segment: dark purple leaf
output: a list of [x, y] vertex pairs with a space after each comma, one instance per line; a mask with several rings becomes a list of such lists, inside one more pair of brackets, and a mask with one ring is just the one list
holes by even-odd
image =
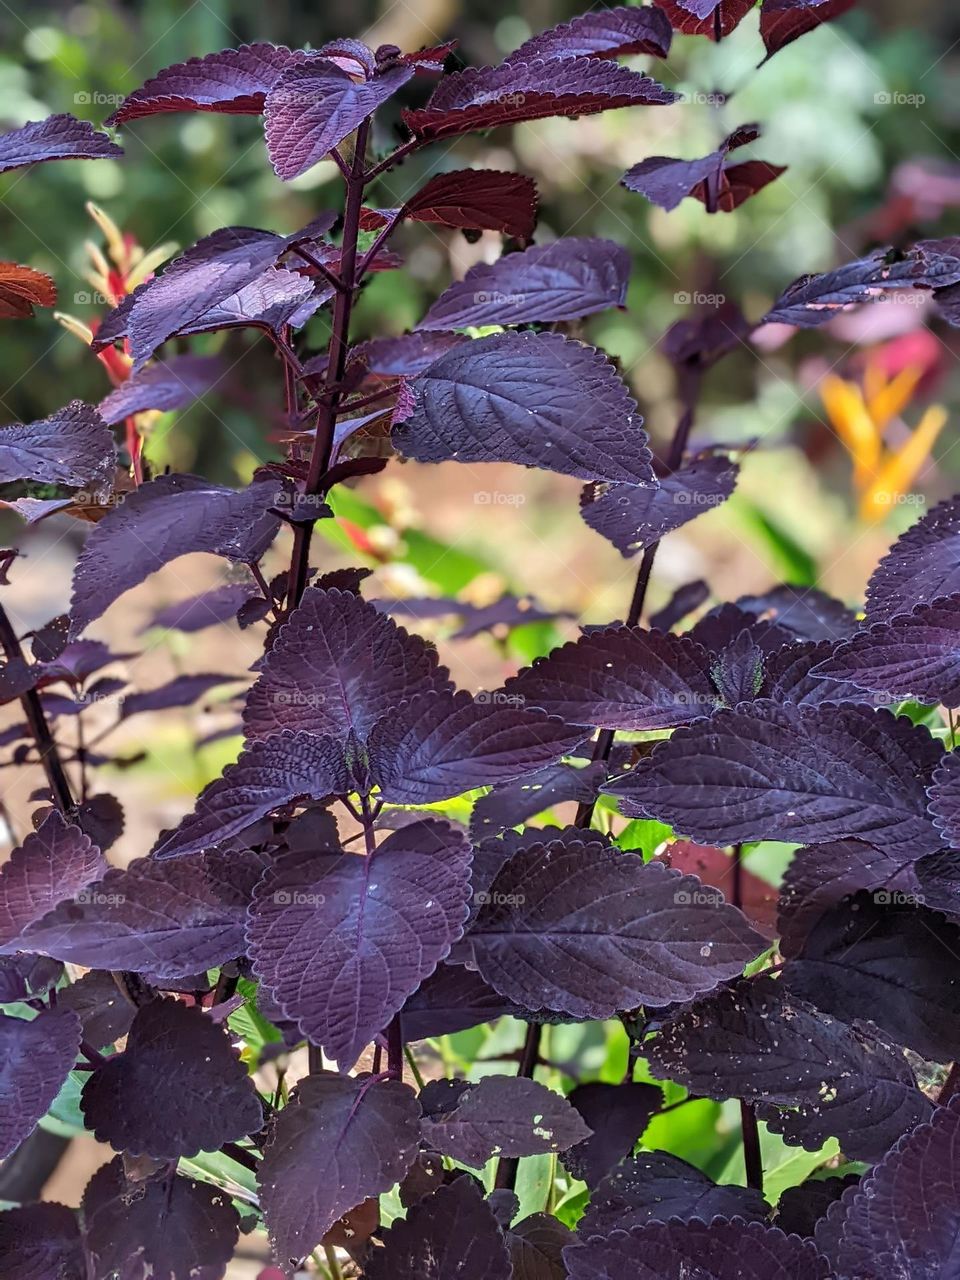
[[[421, 331], [390, 338], [371, 339], [353, 348], [352, 357], [362, 362], [370, 373], [382, 377], [393, 377], [404, 376], [412, 378], [428, 369], [439, 357], [452, 348], [472, 341], [464, 334]], [[312, 362], [307, 362], [303, 371], [309, 371]], [[321, 358], [325, 368], [326, 357], [325, 353]]]
[[402, 111], [404, 123], [421, 139], [449, 138], [470, 131], [551, 116], [584, 116], [618, 107], [673, 103], [678, 96], [646, 76], [598, 58], [555, 58], [548, 60], [536, 57], [523, 60], [513, 58], [497, 67], [471, 68], [445, 76], [423, 109]]
[[854, 634], [859, 626], [855, 612], [837, 600], [815, 588], [782, 584], [760, 595], [740, 597], [734, 604], [742, 611], [753, 613], [772, 622], [803, 640], [834, 642]]
[[464, 279], [452, 285], [432, 306], [417, 329], [442, 330], [492, 324], [508, 325], [568, 320], [625, 305], [631, 262], [628, 252], [609, 240], [570, 237], [503, 256], [491, 265], [481, 262], [471, 268]]
[[824, 914], [810, 929], [798, 957], [787, 965], [782, 980], [793, 994], [849, 1022], [865, 1015], [898, 1043], [910, 1047], [927, 1058], [943, 1063], [960, 1056], [960, 1034], [957, 1029], [960, 1010], [960, 991], [946, 958], [960, 953], [960, 927], [923, 906], [901, 901], [896, 891], [861, 893]]
[[740, 608], [734, 604], [727, 603], [716, 607], [697, 621], [687, 635], [710, 651], [716, 667], [717, 660], [725, 658], [738, 663], [748, 654], [760, 662], [766, 655], [778, 652], [783, 645], [791, 643], [795, 637], [791, 632], [772, 619]]
[[598, 1236], [609, 1236], [614, 1230], [628, 1230], [654, 1222], [665, 1222], [672, 1219], [709, 1221], [717, 1217], [734, 1217], [750, 1221], [764, 1221], [770, 1209], [759, 1191], [735, 1185], [718, 1184], [694, 1166], [665, 1151], [644, 1151], [618, 1164], [593, 1191], [585, 1214], [578, 1226], [579, 1235], [585, 1240]]
[[651, 630], [669, 631], [709, 599], [710, 589], [704, 580], [694, 580], [678, 588], [663, 607], [649, 617]]
[[[875, 301], [891, 290], [940, 288], [960, 281], [960, 256], [948, 249], [941, 249], [937, 241], [923, 241], [899, 255], [893, 250], [879, 250], [824, 274], [800, 276], [781, 296], [763, 319], [763, 323], [782, 323], [804, 328], [818, 327], [851, 305]], [[951, 246], [953, 242], [945, 240], [944, 245]]]
[[414, 695], [427, 690], [442, 691], [451, 688], [447, 670], [438, 666], [436, 649], [418, 637], [410, 635], [372, 605], [354, 594], [308, 587], [298, 607], [279, 632], [262, 666], [260, 677], [248, 695], [243, 719], [247, 736], [261, 739], [284, 728], [309, 730], [345, 742], [352, 733], [364, 740], [377, 721]]
[[109, 793], [100, 793], [77, 805], [72, 815], [77, 824], [103, 852], [107, 851], [123, 833], [125, 824], [124, 811], [116, 797]]
[[162, 834], [151, 852], [151, 857], [163, 859], [195, 853], [221, 844], [275, 810], [306, 798], [321, 800], [329, 796], [343, 794], [349, 789], [342, 750], [333, 739], [299, 731], [284, 731], [247, 747], [236, 762], [226, 767], [222, 775], [207, 786], [198, 798], [194, 810], [173, 831]]
[[143, 484], [93, 527], [75, 568], [72, 603], [72, 636], [76, 636], [128, 590], [144, 581], [149, 575], [183, 554], [204, 552], [247, 563], [259, 560], [279, 531], [281, 520], [269, 513], [283, 484], [266, 474], [257, 478], [245, 489], [237, 491], [214, 484], [197, 476], [170, 474]]
[[807, 707], [761, 701], [717, 713], [705, 724], [681, 729], [630, 772], [603, 789], [621, 798], [624, 812], [637, 816], [655, 817], [701, 843], [722, 845], [757, 840], [821, 843], [844, 837], [875, 838], [886, 847], [912, 845], [916, 855], [934, 851], [940, 841], [926, 814], [924, 784], [942, 756], [940, 744], [925, 730], [884, 710], [850, 706]]
[[121, 1156], [100, 1168], [84, 1191], [81, 1212], [84, 1225], [84, 1242], [94, 1276], [122, 1280], [221, 1280], [232, 1257], [239, 1233], [239, 1218], [228, 1193], [206, 1183], [173, 1174], [143, 1181], [127, 1182]]
[[332, 290], [318, 285], [307, 276], [291, 270], [271, 267], [245, 286], [205, 311], [189, 324], [177, 331], [178, 337], [233, 328], [254, 327], [276, 334], [285, 326], [300, 328], [332, 295]]
[[512, 1280], [566, 1280], [567, 1273], [562, 1256], [563, 1248], [574, 1241], [574, 1233], [557, 1219], [545, 1213], [537, 1213], [523, 1219], [507, 1231], [505, 1237], [512, 1267]]
[[413, 1090], [397, 1081], [356, 1078], [325, 1073], [302, 1078], [286, 1106], [274, 1116], [258, 1175], [260, 1199], [276, 1260], [284, 1267], [313, 1250], [341, 1215], [371, 1196], [381, 1195], [405, 1175], [416, 1155], [419, 1138], [419, 1109]]
[[701, 646], [688, 637], [642, 630], [638, 627], [616, 626], [593, 632], [554, 651], [506, 682], [503, 696], [518, 699], [521, 706], [538, 707], [571, 723], [610, 728], [636, 730], [660, 729], [690, 723], [709, 715], [719, 706], [719, 697], [711, 682], [709, 656]]
[[33, 950], [91, 968], [130, 970], [163, 979], [187, 977], [220, 964], [243, 953], [246, 910], [264, 864], [261, 858], [252, 853], [234, 851], [224, 854], [203, 854], [163, 865], [150, 858], [138, 859], [122, 870], [112, 868], [102, 880], [82, 893], [83, 900], [64, 903], [27, 930], [21, 943]]
[[449, 637], [456, 640], [467, 639], [488, 631], [495, 634], [533, 623], [575, 616], [561, 610], [549, 610], [542, 607], [533, 596], [517, 596], [507, 593], [489, 605], [477, 606], [462, 603], [457, 606], [461, 614], [461, 624]]
[[785, 167], [759, 162], [730, 164], [727, 159], [729, 153], [755, 141], [762, 133], [758, 125], [746, 125], [726, 137], [717, 150], [697, 160], [683, 160], [672, 157], [652, 156], [632, 167], [621, 180], [622, 185], [668, 211], [674, 209], [689, 195], [706, 204], [708, 212], [730, 212], [785, 171]]
[[783, 878], [778, 915], [781, 953], [788, 957], [798, 956], [809, 932], [824, 915], [845, 898], [861, 890], [884, 892], [890, 897], [917, 892], [916, 874], [912, 869], [916, 859], [909, 848], [897, 848], [895, 855], [858, 840], [842, 840], [803, 848], [796, 852]]
[[41, 1013], [31, 1021], [0, 1014], [0, 1159], [6, 1159], [33, 1130], [49, 1109], [75, 1064], [80, 1045], [81, 1027], [79, 1017], [68, 1011], [49, 1010]]
[[171, 998], [152, 1001], [139, 1009], [131, 1027], [124, 1051], [107, 1059], [89, 1076], [82, 1091], [81, 1106], [87, 1128], [118, 1151], [165, 1161], [194, 1156], [201, 1151], [216, 1151], [228, 1142], [234, 1142], [263, 1127], [263, 1111], [254, 1085], [225, 1031], [204, 1012]]
[[640, 1005], [656, 1007], [691, 999], [741, 972], [744, 965], [764, 948], [764, 941], [750, 928], [741, 912], [713, 896], [704, 903], [697, 878], [680, 876], [658, 863], [644, 864], [640, 856], [601, 846], [598, 839], [569, 834], [518, 851], [499, 872], [467, 938], [481, 976], [503, 994], [529, 1010], [548, 1009], [597, 1020]]
[[663, 1101], [662, 1090], [649, 1084], [626, 1081], [618, 1085], [597, 1082], [577, 1085], [567, 1097], [593, 1131], [591, 1137], [563, 1152], [562, 1163], [571, 1174], [593, 1188], [622, 1160], [629, 1155]]
[[668, 533], [722, 504], [733, 493], [740, 468], [728, 458], [717, 455], [700, 459], [661, 479], [657, 488], [620, 484], [592, 483], [584, 488], [581, 498], [581, 514], [586, 523], [628, 557], [658, 541]]
[[874, 624], [835, 648], [831, 656], [814, 668], [813, 675], [837, 682], [846, 682], [860, 690], [951, 707], [960, 705], [960, 593], [917, 606], [911, 614], [902, 614], [887, 622]]
[[369, 738], [369, 761], [372, 778], [379, 783], [384, 800], [399, 804], [426, 804], [445, 799], [477, 787], [499, 784], [541, 769], [573, 751], [584, 739], [586, 733], [540, 711], [525, 709], [508, 696], [478, 694], [475, 699], [466, 691], [420, 694], [377, 722]]
[[123, 150], [105, 134], [95, 130], [92, 124], [68, 114], [57, 114], [40, 121], [30, 122], [17, 129], [0, 136], [0, 173], [32, 164], [51, 160], [75, 158], [91, 159], [121, 156]]
[[788, 1234], [813, 1238], [818, 1221], [824, 1217], [832, 1204], [839, 1200], [845, 1191], [859, 1182], [859, 1174], [854, 1173], [843, 1176], [812, 1177], [783, 1191], [777, 1203], [775, 1225]]
[[236, 681], [236, 677], [214, 674], [180, 674], [165, 684], [149, 690], [127, 695], [123, 700], [121, 718], [126, 719], [138, 713], [190, 706], [214, 688]]
[[654, 484], [649, 452], [633, 398], [609, 361], [592, 348], [552, 333], [503, 333], [457, 346], [437, 359], [414, 383], [417, 401], [413, 416], [393, 428], [393, 441], [402, 454], [420, 461], [508, 462], [560, 472], [588, 480], [626, 481], [641, 484]]
[[433, 175], [402, 207], [399, 216], [415, 221], [474, 230], [491, 229], [521, 240], [528, 240], [533, 235], [537, 214], [537, 190], [533, 179], [523, 174], [480, 169], [465, 169]]
[[22, 931], [64, 900], [72, 898], [107, 872], [107, 864], [100, 852], [77, 825], [68, 824], [55, 809], [44, 820], [37, 831], [30, 833], [0, 869], [0, 944], [9, 944], [18, 938]]
[[97, 408], [108, 424], [118, 423], [127, 416], [149, 410], [169, 411], [185, 407], [211, 389], [223, 376], [226, 371], [224, 363], [219, 357], [180, 355], [165, 361], [146, 366], [107, 396]]
[[526, 62], [533, 58], [548, 59], [590, 57], [609, 58], [643, 53], [666, 58], [669, 51], [672, 37], [671, 25], [659, 9], [651, 7], [598, 8], [528, 39], [507, 60]]
[[768, 58], [798, 38], [822, 24], [833, 20], [849, 10], [856, 0], [763, 0], [760, 11], [760, 31]]
[[606, 775], [606, 766], [599, 761], [580, 768], [564, 763], [555, 764], [510, 783], [500, 785], [476, 802], [471, 818], [471, 835], [477, 840], [497, 835], [508, 828], [517, 826], [560, 803], [575, 801], [588, 804], [595, 800], [602, 781]]
[[659, 345], [661, 351], [674, 366], [687, 371], [708, 369], [739, 345], [746, 343], [751, 327], [736, 304], [728, 300], [719, 305], [695, 312], [692, 316], [675, 322], [661, 339]]
[[399, 1017], [404, 1041], [409, 1042], [453, 1033], [517, 1012], [516, 1007], [483, 981], [475, 971], [451, 963], [440, 965], [405, 1004]]
[[372, 1252], [364, 1272], [365, 1280], [464, 1280], [512, 1280], [512, 1268], [506, 1245], [495, 1216], [472, 1178], [463, 1175], [421, 1200], [411, 1208], [405, 1219], [398, 1219], [385, 1234], [384, 1246]]
[[130, 1002], [121, 993], [116, 981], [109, 972], [92, 970], [58, 992], [57, 1008], [73, 1010], [81, 1019], [84, 1040], [97, 1049], [113, 1044], [128, 1033], [136, 1011]]
[[59, 1203], [34, 1203], [7, 1210], [0, 1215], [0, 1273], [21, 1280], [86, 1280], [87, 1270], [83, 1255], [76, 1212]]
[[112, 434], [95, 408], [76, 400], [46, 419], [28, 424], [13, 424], [0, 428], [0, 483], [24, 480], [73, 486], [88, 485], [98, 491], [111, 482], [116, 464], [116, 448]]
[[[462, 934], [467, 911], [471, 849], [464, 835], [442, 822], [424, 821], [403, 828], [386, 839], [371, 857], [311, 849], [279, 859], [260, 882], [251, 908], [248, 940], [255, 973], [270, 990], [285, 1018], [298, 1024], [303, 1034], [346, 1070], [445, 957]], [[312, 976], [309, 985], [302, 981], [306, 971]]]
[[719, 1218], [708, 1224], [702, 1221], [655, 1223], [627, 1232], [616, 1232], [604, 1241], [591, 1240], [571, 1246], [563, 1251], [571, 1280], [688, 1280], [794, 1280], [830, 1280], [831, 1273], [825, 1259], [820, 1256], [813, 1244], [756, 1222], [747, 1223], [737, 1218], [730, 1221]]
[[44, 995], [60, 980], [63, 971], [60, 963], [39, 955], [21, 954], [13, 957], [0, 956], [0, 1006]]
[[837, 679], [826, 679], [811, 673], [834, 652], [836, 641], [788, 643], [761, 659], [762, 679], [759, 696], [781, 703], [790, 703], [806, 706], [818, 706], [828, 703], [862, 703], [869, 706], [887, 705], [891, 700], [883, 695], [873, 695], [862, 692], [850, 684]]
[[834, 1227], [842, 1232], [834, 1260], [838, 1275], [855, 1277], [859, 1280], [893, 1280], [894, 1276], [920, 1280], [949, 1277], [955, 1269], [957, 1236], [960, 1229], [960, 1104], [955, 1097], [950, 1105], [937, 1108], [928, 1122], [906, 1135], [862, 1181], [857, 1189], [845, 1192]]
[[756, 0], [658, 0], [658, 6], [666, 15], [675, 31], [690, 35], [704, 35], [715, 42], [731, 33], [755, 6]]
[[185, 111], [208, 111], [235, 114], [261, 114], [265, 97], [286, 66], [307, 56], [301, 51], [293, 53], [287, 48], [267, 43], [254, 43], [224, 50], [165, 68], [126, 98], [107, 123], [115, 125], [152, 114]]
[[773, 979], [760, 978], [723, 991], [675, 1017], [642, 1046], [654, 1075], [677, 1081], [696, 1094], [720, 1100], [733, 1097], [759, 1104], [769, 1128], [783, 1135], [786, 1143], [816, 1150], [831, 1136], [836, 1136], [848, 1158], [878, 1159], [903, 1132], [925, 1119], [932, 1106], [918, 1088], [903, 1052], [883, 1043], [863, 1027], [849, 1027], [795, 998]]
[[[421, 1093], [421, 1104], [424, 1110], [422, 1133], [428, 1147], [471, 1167], [481, 1169], [494, 1156], [509, 1158], [565, 1151], [570, 1147], [589, 1139], [591, 1130], [567, 1099], [536, 1081], [492, 1074], [474, 1084], [464, 1081], [436, 1081]], [[455, 1095], [434, 1111], [431, 1103], [437, 1091]]]
[[165, 606], [154, 613], [144, 630], [154, 627], [191, 633], [234, 618], [240, 607], [259, 594], [252, 580], [245, 582], [229, 582], [190, 598]]
[[382, 71], [368, 80], [358, 81], [329, 59], [313, 55], [305, 61], [288, 67], [273, 84], [266, 98], [264, 109], [266, 142], [271, 161], [278, 176], [287, 181], [299, 176], [325, 157], [414, 75], [413, 66], [397, 65]]
[[918, 603], [929, 603], [960, 591], [960, 498], [950, 498], [926, 512], [922, 519], [900, 536], [880, 562], [869, 581], [866, 594], [867, 622], [886, 622], [901, 614], [909, 614]]

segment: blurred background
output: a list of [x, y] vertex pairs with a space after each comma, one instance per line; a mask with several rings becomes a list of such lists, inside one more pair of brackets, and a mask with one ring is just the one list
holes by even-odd
[[[656, 343], [694, 301], [703, 309], [733, 300], [755, 321], [801, 272], [824, 270], [882, 244], [960, 233], [960, 8], [944, 0], [872, 0], [783, 50], [757, 70], [763, 54], [755, 14], [720, 45], [677, 35], [668, 62], [634, 61], [686, 97], [682, 104], [569, 121], [546, 120], [427, 150], [385, 178], [377, 203], [394, 206], [431, 173], [466, 165], [529, 171], [541, 190], [538, 244], [568, 234], [608, 236], [629, 248], [634, 267], [627, 309], [588, 319], [578, 331], [616, 357], [661, 448], [678, 417], [673, 373]], [[867, 576], [892, 539], [930, 504], [960, 489], [957, 419], [960, 338], [913, 296], [846, 314], [818, 331], [758, 333], [708, 375], [693, 442], [730, 444], [746, 450], [739, 490], [731, 501], [669, 536], [657, 559], [648, 605], [658, 608], [678, 586], [702, 577], [720, 600], [787, 582], [819, 586], [858, 606]], [[511, 468], [449, 465], [396, 465], [340, 495], [336, 522], [321, 523], [314, 559], [325, 569], [360, 562], [375, 571], [367, 596], [446, 596], [482, 606], [507, 591], [534, 595], [552, 619], [453, 641], [457, 618], [427, 623], [459, 681], [471, 689], [494, 686], [519, 665], [575, 633], [576, 620], [600, 622], [624, 616], [637, 568], [580, 522], [577, 481]], [[454, 36], [465, 64], [496, 63], [532, 33], [571, 17], [580, 7], [555, 0], [419, 0], [415, 2], [228, 0], [55, 3], [0, 5], [0, 129], [66, 110], [100, 124], [126, 94], [163, 66], [253, 39], [316, 47], [341, 34], [413, 49]], [[84, 204], [91, 200], [145, 250], [188, 244], [227, 223], [290, 231], [340, 200], [338, 174], [329, 162], [284, 185], [267, 164], [259, 119], [201, 114], [142, 119], [123, 129], [124, 160], [52, 164], [0, 177], [0, 257], [45, 270], [57, 281], [61, 311], [90, 326], [110, 308], [89, 281], [87, 241], [106, 247]], [[277, 456], [283, 379], [270, 346], [250, 331], [195, 339], [192, 350], [221, 352], [233, 372], [202, 402], [154, 421], [146, 455], [153, 469], [195, 470], [224, 483], [244, 483], [258, 464]], [[189, 711], [140, 717], [109, 740], [122, 760], [99, 775], [124, 802], [128, 827], [110, 857], [120, 862], [147, 852], [157, 828], [172, 825], [238, 747], [231, 687]], [[194, 634], [147, 626], [160, 608], [224, 581], [225, 566], [200, 556], [180, 560], [119, 601], [91, 631], [128, 658], [119, 668], [135, 687], [153, 687], [181, 671], [245, 673], [262, 648], [263, 628], [227, 624]], [[75, 334], [44, 309], [33, 321], [3, 324], [0, 354], [0, 423], [39, 420], [75, 397], [96, 403], [111, 389], [106, 370]], [[789, 170], [734, 214], [709, 215], [692, 199], [668, 215], [617, 185], [624, 170], [649, 155], [703, 156], [734, 128], [752, 120], [764, 127], [750, 153]], [[393, 241], [407, 268], [373, 276], [357, 310], [355, 337], [408, 330], [449, 282], [501, 250], [497, 235], [477, 239], [421, 226], [405, 227]], [[21, 633], [66, 610], [72, 566], [88, 525], [61, 515], [31, 527], [0, 509], [0, 545], [23, 548], [4, 598]], [[916, 474], [906, 475], [897, 499], [878, 511], [855, 483], [844, 404], [864, 386], [877, 392], [897, 377], [896, 412], [872, 424], [891, 458], [935, 405], [946, 407], [946, 423]], [[26, 830], [36, 778], [28, 768], [3, 774], [3, 803], [13, 830]], [[303, 352], [323, 349], [327, 322], [321, 313], [298, 337]], [[48, 1192], [76, 1202], [76, 1176], [67, 1163]], [[428, 88], [417, 79], [387, 110], [421, 102]], [[108, 708], [93, 708], [88, 731], [113, 723]], [[398, 136], [387, 119], [375, 144], [386, 150]], [[269, 567], [279, 570], [290, 556], [282, 537]]]

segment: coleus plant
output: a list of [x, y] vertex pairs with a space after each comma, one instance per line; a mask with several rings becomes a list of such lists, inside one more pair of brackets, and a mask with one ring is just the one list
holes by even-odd
[[[0, 697], [23, 714], [2, 736], [15, 765], [40, 764], [47, 775], [31, 831], [0, 870], [0, 1157], [11, 1156], [71, 1089], [81, 1124], [118, 1153], [88, 1184], [79, 1210], [28, 1202], [0, 1213], [0, 1270], [33, 1280], [218, 1280], [244, 1230], [266, 1229], [277, 1269], [384, 1280], [591, 1280], [953, 1276], [960, 1201], [960, 987], [960, 782], [953, 728], [936, 710], [960, 703], [960, 497], [936, 506], [893, 546], [867, 585], [865, 617], [816, 590], [784, 586], [702, 611], [709, 589], [692, 582], [644, 627], [646, 591], [660, 539], [735, 491], [738, 459], [691, 443], [702, 379], [751, 329], [733, 305], [691, 314], [663, 336], [682, 410], [670, 447], [655, 458], [632, 395], [612, 362], [562, 326], [625, 301], [630, 259], [615, 243], [581, 236], [534, 244], [537, 189], [523, 174], [451, 168], [387, 208], [376, 184], [408, 155], [480, 128], [672, 102], [677, 95], [618, 58], [668, 55], [673, 30], [722, 39], [753, 6], [736, 0], [666, 0], [662, 6], [597, 10], [532, 38], [497, 67], [446, 71], [452, 45], [411, 53], [345, 39], [311, 51], [252, 44], [166, 68], [124, 101], [108, 125], [177, 110], [263, 115], [269, 160], [286, 181], [331, 156], [343, 175], [343, 204], [293, 233], [223, 227], [118, 297], [90, 340], [124, 375], [98, 408], [75, 401], [44, 421], [0, 428], [0, 482], [51, 485], [62, 497], [10, 503], [31, 521], [82, 503], [93, 525], [77, 563], [69, 611], [22, 638], [0, 608]], [[389, 603], [363, 598], [365, 570], [318, 573], [309, 554], [336, 485], [383, 469], [390, 451], [423, 462], [508, 462], [580, 478], [585, 524], [640, 563], [624, 622], [590, 628], [489, 692], [457, 691], [433, 647], [390, 617], [459, 612], [464, 635], [522, 619], [531, 602], [508, 597], [485, 611], [444, 600]], [[263, 630], [263, 653], [242, 703], [243, 749], [177, 827], [122, 869], [107, 857], [124, 826], [120, 803], [89, 780], [104, 754], [62, 746], [56, 727], [100, 698], [123, 694], [121, 718], [191, 704], [229, 677], [199, 673], [137, 693], [104, 671], [117, 656], [86, 629], [163, 564], [198, 550], [229, 560], [243, 576], [156, 615], [155, 623], [189, 632], [231, 618]], [[246, 326], [267, 333], [280, 362], [289, 452], [236, 491], [195, 475], [150, 475], [134, 431], [118, 453], [112, 425], [187, 402], [216, 382], [211, 366], [165, 345], [190, 335]], [[410, 334], [353, 341], [351, 310], [372, 271], [398, 269], [394, 233], [416, 222], [503, 235], [511, 251], [447, 289]], [[789, 286], [761, 321], [814, 328], [839, 311], [903, 288], [931, 290], [951, 323], [960, 282], [960, 243], [944, 239], [884, 250]], [[623, 184], [669, 209], [691, 194], [711, 213], [730, 212], [781, 170], [726, 155], [760, 135], [746, 124], [703, 160], [645, 159]], [[644, 1137], [657, 1116], [703, 1099], [739, 1107], [743, 1163], [721, 1182]], [[527, 1026], [516, 1073], [423, 1080], [417, 1044], [508, 1016]], [[628, 1048], [618, 1081], [589, 1079], [542, 1053], [545, 1026], [614, 1019]], [[2, 165], [118, 154], [110, 136], [64, 116], [0, 138]], [[762, 0], [760, 27], [768, 56], [849, 6], [829, 0]], [[793, 846], [774, 913], [744, 858], [760, 840]], [[402, 112], [405, 140], [377, 156], [375, 114], [417, 76], [437, 82]], [[764, 1141], [771, 1135], [824, 1172], [783, 1190], [764, 1179]], [[0, 280], [7, 315], [52, 301], [52, 283], [7, 265]], [[534, 1212], [519, 1213], [518, 1162], [541, 1159], [551, 1171]], [[296, 332], [324, 307], [331, 323], [328, 349], [310, 354]], [[530, 820], [564, 801], [579, 805], [572, 825], [543, 827]], [[287, 1088], [287, 1055], [306, 1043], [309, 1071]], [[289, 540], [288, 566], [269, 577], [263, 566]], [[464, 796], [470, 822], [453, 821], [444, 805]]]

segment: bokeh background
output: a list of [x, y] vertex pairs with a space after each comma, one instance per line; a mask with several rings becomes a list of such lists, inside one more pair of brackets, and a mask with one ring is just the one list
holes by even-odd
[[[618, 112], [577, 121], [550, 120], [464, 139], [417, 156], [384, 180], [379, 203], [396, 204], [431, 172], [465, 165], [530, 171], [542, 193], [538, 243], [569, 233], [608, 236], [629, 248], [634, 266], [627, 310], [591, 318], [580, 331], [618, 359], [657, 443], [663, 444], [677, 416], [674, 382], [657, 341], [693, 298], [736, 301], [755, 320], [794, 276], [827, 268], [880, 244], [960, 232], [960, 8], [946, 0], [872, 0], [782, 51], [764, 67], [755, 16], [721, 44], [677, 36], [669, 60], [648, 70], [688, 96], [683, 105]], [[735, 499], [668, 537], [657, 560], [649, 604], [656, 608], [683, 582], [702, 577], [721, 600], [779, 583], [818, 584], [852, 604], [861, 602], [864, 580], [890, 541], [931, 503], [960, 488], [957, 418], [960, 337], [913, 299], [864, 309], [806, 334], [765, 333], [736, 351], [708, 377], [694, 441], [748, 448]], [[459, 681], [471, 688], [496, 685], [519, 664], [575, 632], [575, 619], [596, 623], [624, 615], [636, 569], [579, 521], [577, 482], [509, 467], [460, 468], [397, 465], [346, 492], [315, 545], [324, 568], [360, 562], [376, 571], [370, 595], [452, 595], [481, 604], [510, 589], [572, 617], [454, 643], [448, 621], [433, 630]], [[341, 34], [413, 49], [455, 35], [464, 63], [495, 63], [532, 33], [573, 16], [580, 8], [557, 0], [421, 0], [402, 2], [257, 0], [24, 3], [0, 3], [0, 128], [66, 110], [100, 123], [121, 98], [162, 66], [252, 39], [317, 46]], [[147, 249], [172, 241], [184, 247], [226, 223], [291, 230], [339, 200], [338, 174], [328, 162], [286, 185], [269, 169], [257, 118], [175, 114], [136, 122], [123, 131], [124, 160], [58, 163], [0, 177], [0, 256], [48, 271], [58, 283], [60, 310], [90, 324], [108, 309], [87, 281], [86, 240], [104, 243], [84, 204], [92, 200]], [[202, 403], [157, 421], [146, 453], [153, 467], [195, 470], [226, 483], [243, 483], [257, 464], [275, 457], [282, 390], [279, 368], [266, 340], [238, 332], [201, 338], [193, 349], [221, 351], [233, 372]], [[192, 710], [141, 718], [108, 740], [130, 763], [100, 774], [126, 805], [128, 828], [111, 856], [121, 861], [146, 853], [158, 828], [171, 825], [238, 746], [228, 732], [236, 717], [226, 694]], [[922, 471], [881, 519], [863, 519], [841, 430], [824, 409], [819, 386], [830, 371], [856, 384], [869, 366], [888, 375], [912, 367], [916, 385], [885, 437], [894, 450], [934, 402], [951, 415]], [[153, 687], [180, 670], [245, 672], [260, 650], [263, 628], [217, 627], [193, 636], [144, 628], [158, 608], [223, 580], [223, 565], [190, 556], [123, 598], [92, 630], [119, 652], [148, 651], [120, 666], [137, 687]], [[756, 119], [765, 129], [752, 154], [790, 169], [735, 214], [710, 217], [692, 200], [668, 215], [617, 185], [624, 170], [649, 154], [704, 155], [733, 127]], [[76, 396], [97, 403], [110, 388], [105, 371], [77, 337], [44, 310], [35, 320], [3, 325], [0, 353], [0, 422], [38, 420]], [[497, 257], [501, 241], [414, 226], [396, 237], [407, 268], [373, 277], [357, 310], [356, 336], [407, 330], [444, 287], [476, 261]], [[71, 568], [88, 526], [60, 516], [26, 530], [16, 515], [0, 510], [0, 544], [24, 548], [4, 598], [22, 632], [67, 608]], [[13, 830], [25, 831], [37, 776], [19, 769], [1, 774], [4, 810]], [[75, 1204], [79, 1177], [73, 1153], [47, 1190]], [[321, 314], [299, 336], [305, 352], [323, 347], [327, 322]], [[396, 112], [426, 92], [417, 80], [390, 107]], [[290, 551], [282, 540], [273, 554], [279, 570]], [[388, 120], [377, 143], [391, 142]]]

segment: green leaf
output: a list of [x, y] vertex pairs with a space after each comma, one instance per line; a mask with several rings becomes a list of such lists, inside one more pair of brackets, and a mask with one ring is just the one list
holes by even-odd
[[629, 822], [617, 838], [616, 843], [622, 850], [640, 851], [645, 860], [649, 860], [654, 854], [659, 846], [666, 841], [674, 838], [674, 830], [668, 825], [655, 820], [639, 819]]

